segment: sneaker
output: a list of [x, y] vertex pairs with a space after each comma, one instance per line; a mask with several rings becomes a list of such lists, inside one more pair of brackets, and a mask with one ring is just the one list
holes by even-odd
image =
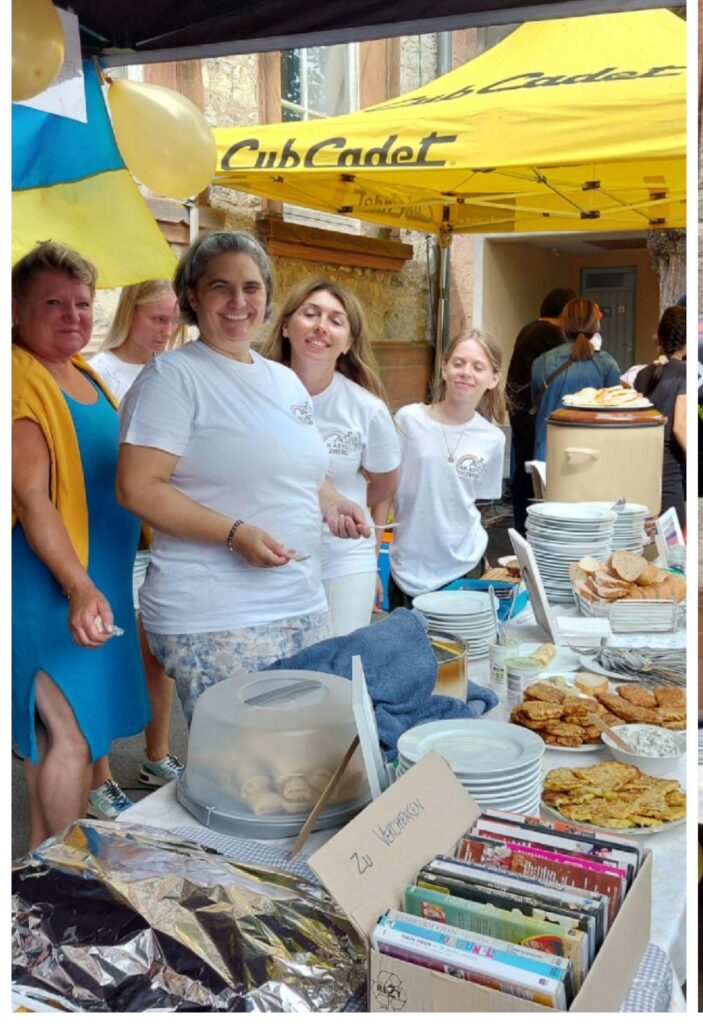
[[157, 761], [144, 760], [139, 775], [139, 781], [142, 785], [155, 789], [179, 778], [184, 771], [185, 767], [178, 757], [169, 752], [165, 757]]
[[98, 818], [104, 820], [112, 820], [117, 818], [119, 814], [133, 806], [133, 802], [127, 797], [118, 784], [110, 778], [99, 787], [90, 791], [87, 812], [88, 817]]

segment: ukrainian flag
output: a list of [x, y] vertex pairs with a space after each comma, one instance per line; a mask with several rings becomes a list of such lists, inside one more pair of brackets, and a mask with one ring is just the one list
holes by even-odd
[[159, 229], [118, 150], [100, 84], [96, 67], [88, 60], [83, 65], [86, 92], [87, 124], [15, 104], [12, 108], [12, 258], [14, 263], [40, 240], [52, 239], [74, 248], [98, 267], [98, 287], [108, 288], [172, 276], [176, 258]]

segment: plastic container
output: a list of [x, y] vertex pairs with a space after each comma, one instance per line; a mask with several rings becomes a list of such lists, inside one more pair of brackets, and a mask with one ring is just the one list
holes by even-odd
[[508, 707], [511, 708], [522, 702], [524, 689], [536, 681], [543, 671], [542, 665], [532, 657], [509, 657], [504, 660], [507, 679], [507, 697]]
[[519, 645], [515, 639], [509, 639], [506, 644], [493, 643], [489, 645], [489, 685], [498, 698], [499, 706], [508, 707], [508, 697], [507, 674], [505, 663], [507, 659], [517, 656]]
[[[189, 736], [187, 767], [177, 786], [178, 801], [203, 823], [219, 832], [258, 838], [280, 838], [297, 834], [316, 800], [356, 735], [349, 680], [324, 673], [284, 670], [234, 676], [206, 690], [196, 703]], [[356, 752], [315, 827], [319, 829], [339, 827], [371, 799], [360, 751]]]

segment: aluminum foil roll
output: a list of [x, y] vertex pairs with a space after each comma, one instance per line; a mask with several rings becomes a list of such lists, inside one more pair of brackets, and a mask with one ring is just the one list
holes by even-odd
[[83, 1011], [207, 1010], [247, 1012], [276, 1011], [340, 1011], [365, 982], [366, 957], [364, 944], [349, 921], [320, 886], [295, 875], [256, 865], [243, 865], [171, 833], [113, 822], [79, 821], [52, 838], [13, 865], [12, 956], [14, 990], [50, 1006]]

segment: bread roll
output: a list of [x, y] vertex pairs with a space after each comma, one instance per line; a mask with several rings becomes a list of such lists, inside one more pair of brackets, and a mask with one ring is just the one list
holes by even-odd
[[622, 580], [629, 583], [634, 583], [647, 568], [649, 564], [642, 556], [626, 551], [613, 551], [609, 561], [611, 570]]
[[647, 563], [646, 566], [637, 578], [637, 584], [644, 586], [652, 585], [660, 580], [660, 571], [651, 563]]

